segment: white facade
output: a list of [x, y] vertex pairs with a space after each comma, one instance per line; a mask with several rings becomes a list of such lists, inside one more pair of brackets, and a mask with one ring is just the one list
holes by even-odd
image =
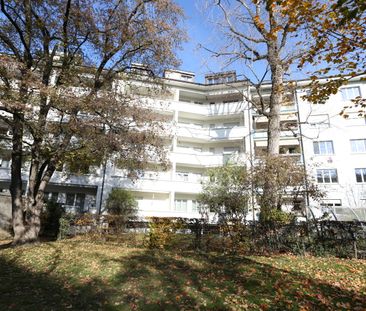
[[343, 108], [351, 104], [351, 100], [357, 96], [366, 97], [366, 83], [361, 81], [353, 81], [341, 88], [337, 94], [331, 96], [325, 104], [312, 105], [302, 100], [301, 96], [306, 93], [298, 89], [297, 95], [302, 134], [304, 159], [307, 165], [309, 174], [314, 177], [320, 187], [326, 192], [326, 196], [321, 203], [324, 209], [334, 211], [339, 219], [348, 220], [358, 218], [366, 220], [366, 120], [357, 112], [360, 108], [351, 109], [347, 119], [339, 114]]
[[[150, 216], [183, 217], [191, 218], [200, 217], [196, 199], [201, 190], [201, 182], [207, 168], [224, 165], [230, 157], [243, 161], [262, 152], [267, 144], [267, 119], [255, 113], [243, 98], [250, 96], [250, 89], [244, 81], [235, 81], [231, 75], [226, 78], [221, 74], [217, 84], [211, 76], [208, 84], [194, 83], [194, 73], [170, 70], [165, 73], [165, 84], [171, 95], [163, 99], [158, 99], [156, 108], [169, 117], [167, 123], [171, 125], [172, 137], [169, 157], [171, 164], [170, 170], [162, 172], [145, 171], [138, 180], [133, 181], [128, 178], [125, 171], [117, 168], [110, 163], [81, 176], [76, 176], [59, 172], [55, 173], [47, 190], [49, 196], [68, 206], [70, 210], [97, 212], [103, 209], [104, 202], [113, 188], [125, 188], [131, 190], [139, 203], [139, 215], [143, 217]], [[366, 128], [365, 119], [352, 115], [346, 120], [338, 114], [351, 96], [366, 95], [366, 83], [358, 81], [351, 83], [323, 105], [313, 105], [302, 100], [303, 90], [299, 87], [294, 97], [283, 105], [281, 120], [284, 129], [281, 134], [281, 154], [304, 161], [310, 175], [316, 179], [327, 194], [322, 204], [324, 208], [336, 208], [335, 212], [342, 214], [342, 208], [366, 209]], [[10, 174], [8, 157], [4, 155], [0, 165], [0, 188], [4, 189], [8, 188]], [[346, 89], [353, 86], [359, 89]]]

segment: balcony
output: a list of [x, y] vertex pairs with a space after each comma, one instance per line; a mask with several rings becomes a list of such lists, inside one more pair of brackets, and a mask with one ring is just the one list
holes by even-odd
[[169, 108], [175, 110], [189, 114], [198, 114], [204, 116], [219, 116], [232, 115], [239, 114], [243, 112], [245, 106], [245, 102], [236, 102], [224, 103], [220, 102], [212, 104], [197, 104], [185, 102], [174, 101], [169, 103]]
[[[281, 113], [285, 114], [290, 113], [295, 113], [297, 112], [297, 108], [296, 105], [284, 105], [282, 106], [281, 107]], [[255, 113], [254, 111], [253, 116], [260, 116], [260, 114], [256, 112]], [[268, 111], [268, 110], [269, 109], [265, 110]]]
[[204, 154], [196, 153], [198, 154], [182, 153], [178, 153], [179, 151], [171, 154], [171, 160], [177, 163], [194, 167], [214, 167], [221, 166], [227, 163], [230, 158], [234, 158], [238, 160], [242, 160], [245, 156], [242, 154], [222, 154], [216, 155], [208, 154]]
[[178, 137], [185, 138], [189, 138], [190, 140], [205, 141], [231, 140], [241, 140], [245, 135], [247, 129], [243, 126], [238, 126], [231, 128], [215, 128], [211, 129], [207, 128], [201, 128], [187, 127], [179, 126], [176, 131]]
[[[286, 139], [290, 139], [292, 138], [297, 140], [296, 137], [296, 136], [298, 133], [297, 129], [293, 131], [281, 131], [280, 136], [282, 138]], [[268, 137], [267, 131], [255, 131], [253, 134], [253, 139], [256, 140], [267, 140], [267, 135]]]

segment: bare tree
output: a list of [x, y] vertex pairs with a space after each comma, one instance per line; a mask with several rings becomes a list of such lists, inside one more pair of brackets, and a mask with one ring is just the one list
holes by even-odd
[[[298, 19], [296, 12], [290, 12], [288, 1], [260, 0], [237, 0], [233, 1], [209, 0], [215, 12], [218, 12], [222, 19], [218, 26], [224, 37], [222, 47], [217, 50], [207, 48], [214, 56], [224, 58], [227, 66], [233, 63], [243, 64], [245, 69], [244, 77], [256, 93], [244, 95], [244, 97], [258, 113], [263, 115], [268, 119], [267, 140], [267, 154], [271, 156], [277, 156], [280, 152], [281, 117], [281, 105], [287, 104], [293, 91], [294, 84], [285, 81], [285, 77], [293, 63], [301, 56], [301, 48], [295, 45], [299, 42], [298, 31], [302, 25]], [[275, 192], [276, 187], [274, 179], [266, 178], [262, 188], [263, 194], [260, 201], [264, 202], [263, 214], [277, 207], [281, 195]], [[266, 215], [261, 218], [266, 219]], [[266, 81], [269, 77], [270, 81]]]
[[[12, 133], [10, 142], [12, 163], [10, 188], [12, 200], [14, 243], [24, 243], [37, 240], [40, 228], [40, 214], [43, 203], [44, 192], [55, 170], [66, 161], [79, 158], [88, 161], [96, 157], [102, 158], [112, 154], [128, 169], [140, 169], [151, 161], [165, 163], [164, 140], [160, 137], [162, 125], [157, 114], [147, 108], [131, 90], [127, 78], [134, 62], [147, 64], [148, 72], [156, 73], [164, 66], [178, 64], [174, 52], [184, 35], [177, 27], [182, 16], [181, 9], [170, 0], [92, 0], [36, 1], [0, 0], [0, 50], [1, 54], [0, 71], [0, 119], [10, 127]], [[26, 195], [22, 196], [22, 162], [29, 158], [30, 164]], [[151, 74], [135, 76], [145, 85], [151, 85]]]
[[[223, 46], [217, 50], [207, 48], [216, 56], [225, 58], [227, 66], [237, 61], [245, 65], [246, 72], [243, 77], [253, 86], [256, 91], [255, 98], [245, 97], [257, 111], [268, 118], [268, 154], [274, 155], [279, 153], [280, 129], [280, 114], [281, 106], [287, 100], [286, 95], [292, 85], [285, 82], [284, 78], [293, 63], [301, 54], [298, 48], [294, 48], [296, 41], [296, 31], [299, 26], [296, 16], [286, 14], [284, 1], [258, 0], [244, 0], [228, 1], [212, 0], [213, 8], [218, 9], [224, 20], [218, 24], [219, 29], [225, 37]], [[269, 100], [265, 100], [263, 93], [263, 88], [268, 76], [271, 84]], [[262, 75], [257, 69], [262, 66]]]

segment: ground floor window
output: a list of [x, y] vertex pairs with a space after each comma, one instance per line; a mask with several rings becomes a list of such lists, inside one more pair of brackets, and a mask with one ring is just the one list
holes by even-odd
[[74, 208], [79, 212], [84, 212], [85, 198], [85, 194], [83, 193], [67, 193], [66, 196], [66, 200], [65, 205], [70, 208]]
[[192, 200], [192, 212], [199, 212], [199, 204], [197, 200]]
[[323, 200], [320, 204], [321, 207], [323, 212], [327, 212], [334, 211], [336, 207], [341, 207], [342, 205], [342, 201], [339, 199], [331, 199], [327, 200]]
[[44, 201], [48, 202], [48, 201], [56, 203], [58, 202], [58, 193], [56, 192], [45, 192], [44, 195]]
[[187, 210], [187, 200], [181, 199], [176, 199], [175, 202], [175, 210], [177, 211], [186, 212]]

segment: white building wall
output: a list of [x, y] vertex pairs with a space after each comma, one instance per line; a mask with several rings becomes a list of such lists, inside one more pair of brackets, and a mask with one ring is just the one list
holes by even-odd
[[[329, 183], [318, 183], [319, 187], [325, 191], [326, 195], [322, 203], [326, 205], [336, 204], [335, 211], [340, 213], [339, 218], [343, 218], [352, 219], [356, 218], [354, 211], [363, 215], [362, 211], [357, 210], [366, 207], [366, 183], [356, 182], [355, 168], [366, 168], [366, 152], [352, 153], [351, 144], [351, 140], [356, 139], [366, 139], [366, 126], [365, 119], [352, 112], [348, 119], [340, 115], [341, 110], [351, 102], [343, 98], [341, 92], [331, 96], [325, 104], [319, 104], [315, 105], [302, 100], [301, 96], [305, 94], [304, 91], [298, 90], [298, 97], [299, 109], [304, 150], [304, 159], [307, 165], [309, 174], [316, 180], [317, 175], [317, 170], [324, 169], [337, 169], [338, 182]], [[314, 142], [323, 142], [325, 141], [332, 142], [334, 153], [325, 151], [326, 154], [315, 154], [314, 147]], [[353, 82], [342, 88], [355, 87], [359, 87], [360, 95], [366, 97], [366, 83]], [[315, 205], [320, 205], [316, 202], [311, 203]]]

